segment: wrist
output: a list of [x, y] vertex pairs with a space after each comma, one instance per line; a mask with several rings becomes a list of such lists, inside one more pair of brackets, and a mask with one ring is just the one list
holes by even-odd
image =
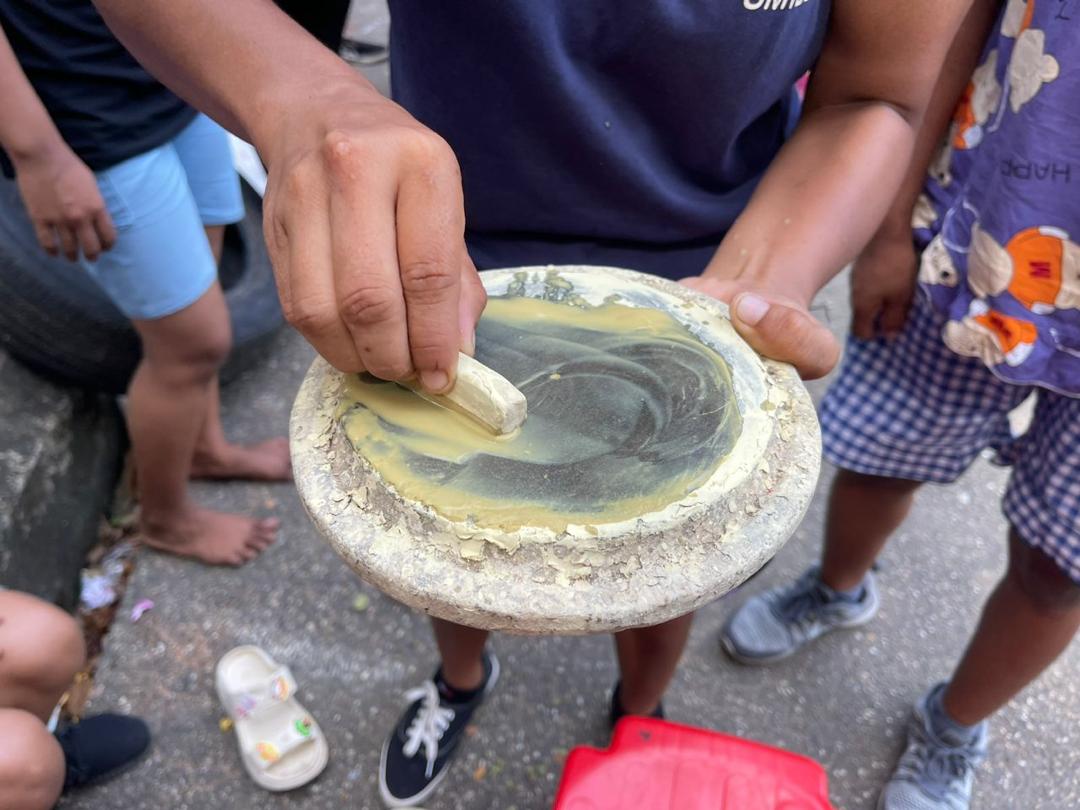
[[51, 132], [24, 132], [20, 138], [4, 144], [4, 148], [17, 171], [20, 167], [31, 168], [55, 162], [70, 153], [70, 149], [56, 131]]
[[899, 214], [891, 212], [882, 222], [872, 238], [870, 243], [891, 242], [900, 240], [909, 242], [912, 238], [912, 210], [908, 208]]
[[281, 136], [289, 121], [299, 121], [318, 129], [330, 118], [353, 111], [358, 107], [375, 102], [387, 102], [377, 89], [347, 66], [343, 71], [335, 65], [328, 75], [321, 76], [314, 90], [312, 82], [263, 82], [264, 95], [255, 98], [249, 106], [250, 114], [241, 121], [253, 144], [269, 166], [273, 163], [277, 149], [283, 140]]

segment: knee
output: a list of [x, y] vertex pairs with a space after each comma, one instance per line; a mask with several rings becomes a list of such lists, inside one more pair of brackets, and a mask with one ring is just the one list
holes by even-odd
[[224, 320], [209, 327], [192, 340], [186, 341], [181, 345], [176, 347], [176, 357], [181, 364], [189, 367], [196, 372], [209, 376], [215, 375], [224, 363], [231, 348], [231, 330], [228, 321]]
[[85, 665], [86, 650], [82, 631], [78, 624], [70, 615], [50, 604], [27, 595], [8, 592], [0, 595], [0, 615], [3, 619], [0, 632], [0, 680], [12, 681], [21, 686], [55, 693], [57, 699], [70, 685], [75, 676]]
[[29, 713], [13, 709], [0, 709], [0, 727], [4, 728], [0, 740], [0, 807], [4, 810], [49, 810], [55, 806], [63, 788], [65, 768], [63, 752], [56, 740], [39, 720]]
[[203, 369], [205, 373], [216, 374], [226, 360], [231, 349], [231, 332], [227, 324], [201, 337], [186, 349], [184, 360], [189, 364]]
[[206, 382], [215, 377], [227, 358], [231, 348], [231, 332], [227, 323], [207, 329], [173, 345], [159, 346], [154, 350], [146, 352], [146, 361], [155, 376], [168, 384], [183, 385]]
[[1080, 609], [1080, 585], [1073, 581], [1050, 557], [1040, 550], [1025, 544], [1014, 530], [1011, 540], [1012, 548], [1007, 576], [1036, 611], [1045, 615], [1055, 615]]

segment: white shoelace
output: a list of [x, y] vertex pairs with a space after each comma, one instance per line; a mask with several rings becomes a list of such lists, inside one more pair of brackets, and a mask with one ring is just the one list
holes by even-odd
[[405, 697], [410, 702], [421, 700], [421, 705], [406, 731], [406, 743], [402, 751], [409, 757], [413, 757], [423, 744], [426, 761], [426, 777], [430, 779], [439, 753], [439, 742], [456, 715], [454, 710], [441, 706], [439, 693], [434, 682], [429, 680], [420, 686], [407, 692]]

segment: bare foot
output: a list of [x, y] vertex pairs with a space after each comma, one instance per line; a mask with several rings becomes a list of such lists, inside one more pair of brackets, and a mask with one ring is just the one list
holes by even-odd
[[293, 477], [287, 437], [278, 437], [252, 445], [227, 444], [215, 449], [196, 449], [192, 463], [190, 477], [196, 479], [237, 479], [271, 481], [291, 481]]
[[275, 540], [280, 523], [277, 518], [258, 519], [240, 515], [224, 513], [193, 507], [189, 512], [177, 519], [162, 521], [150, 521], [144, 518], [142, 522], [142, 542], [149, 547], [178, 556], [191, 558], [207, 564], [239, 566], [254, 559]]

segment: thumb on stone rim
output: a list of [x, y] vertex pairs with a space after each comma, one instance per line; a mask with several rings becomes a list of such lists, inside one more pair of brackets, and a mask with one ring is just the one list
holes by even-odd
[[739, 334], [757, 351], [764, 356], [794, 365], [803, 379], [814, 379], [827, 375], [838, 362], [841, 347], [830, 331], [802, 308], [783, 303], [768, 300], [754, 293], [741, 293], [732, 302], [732, 322]]

